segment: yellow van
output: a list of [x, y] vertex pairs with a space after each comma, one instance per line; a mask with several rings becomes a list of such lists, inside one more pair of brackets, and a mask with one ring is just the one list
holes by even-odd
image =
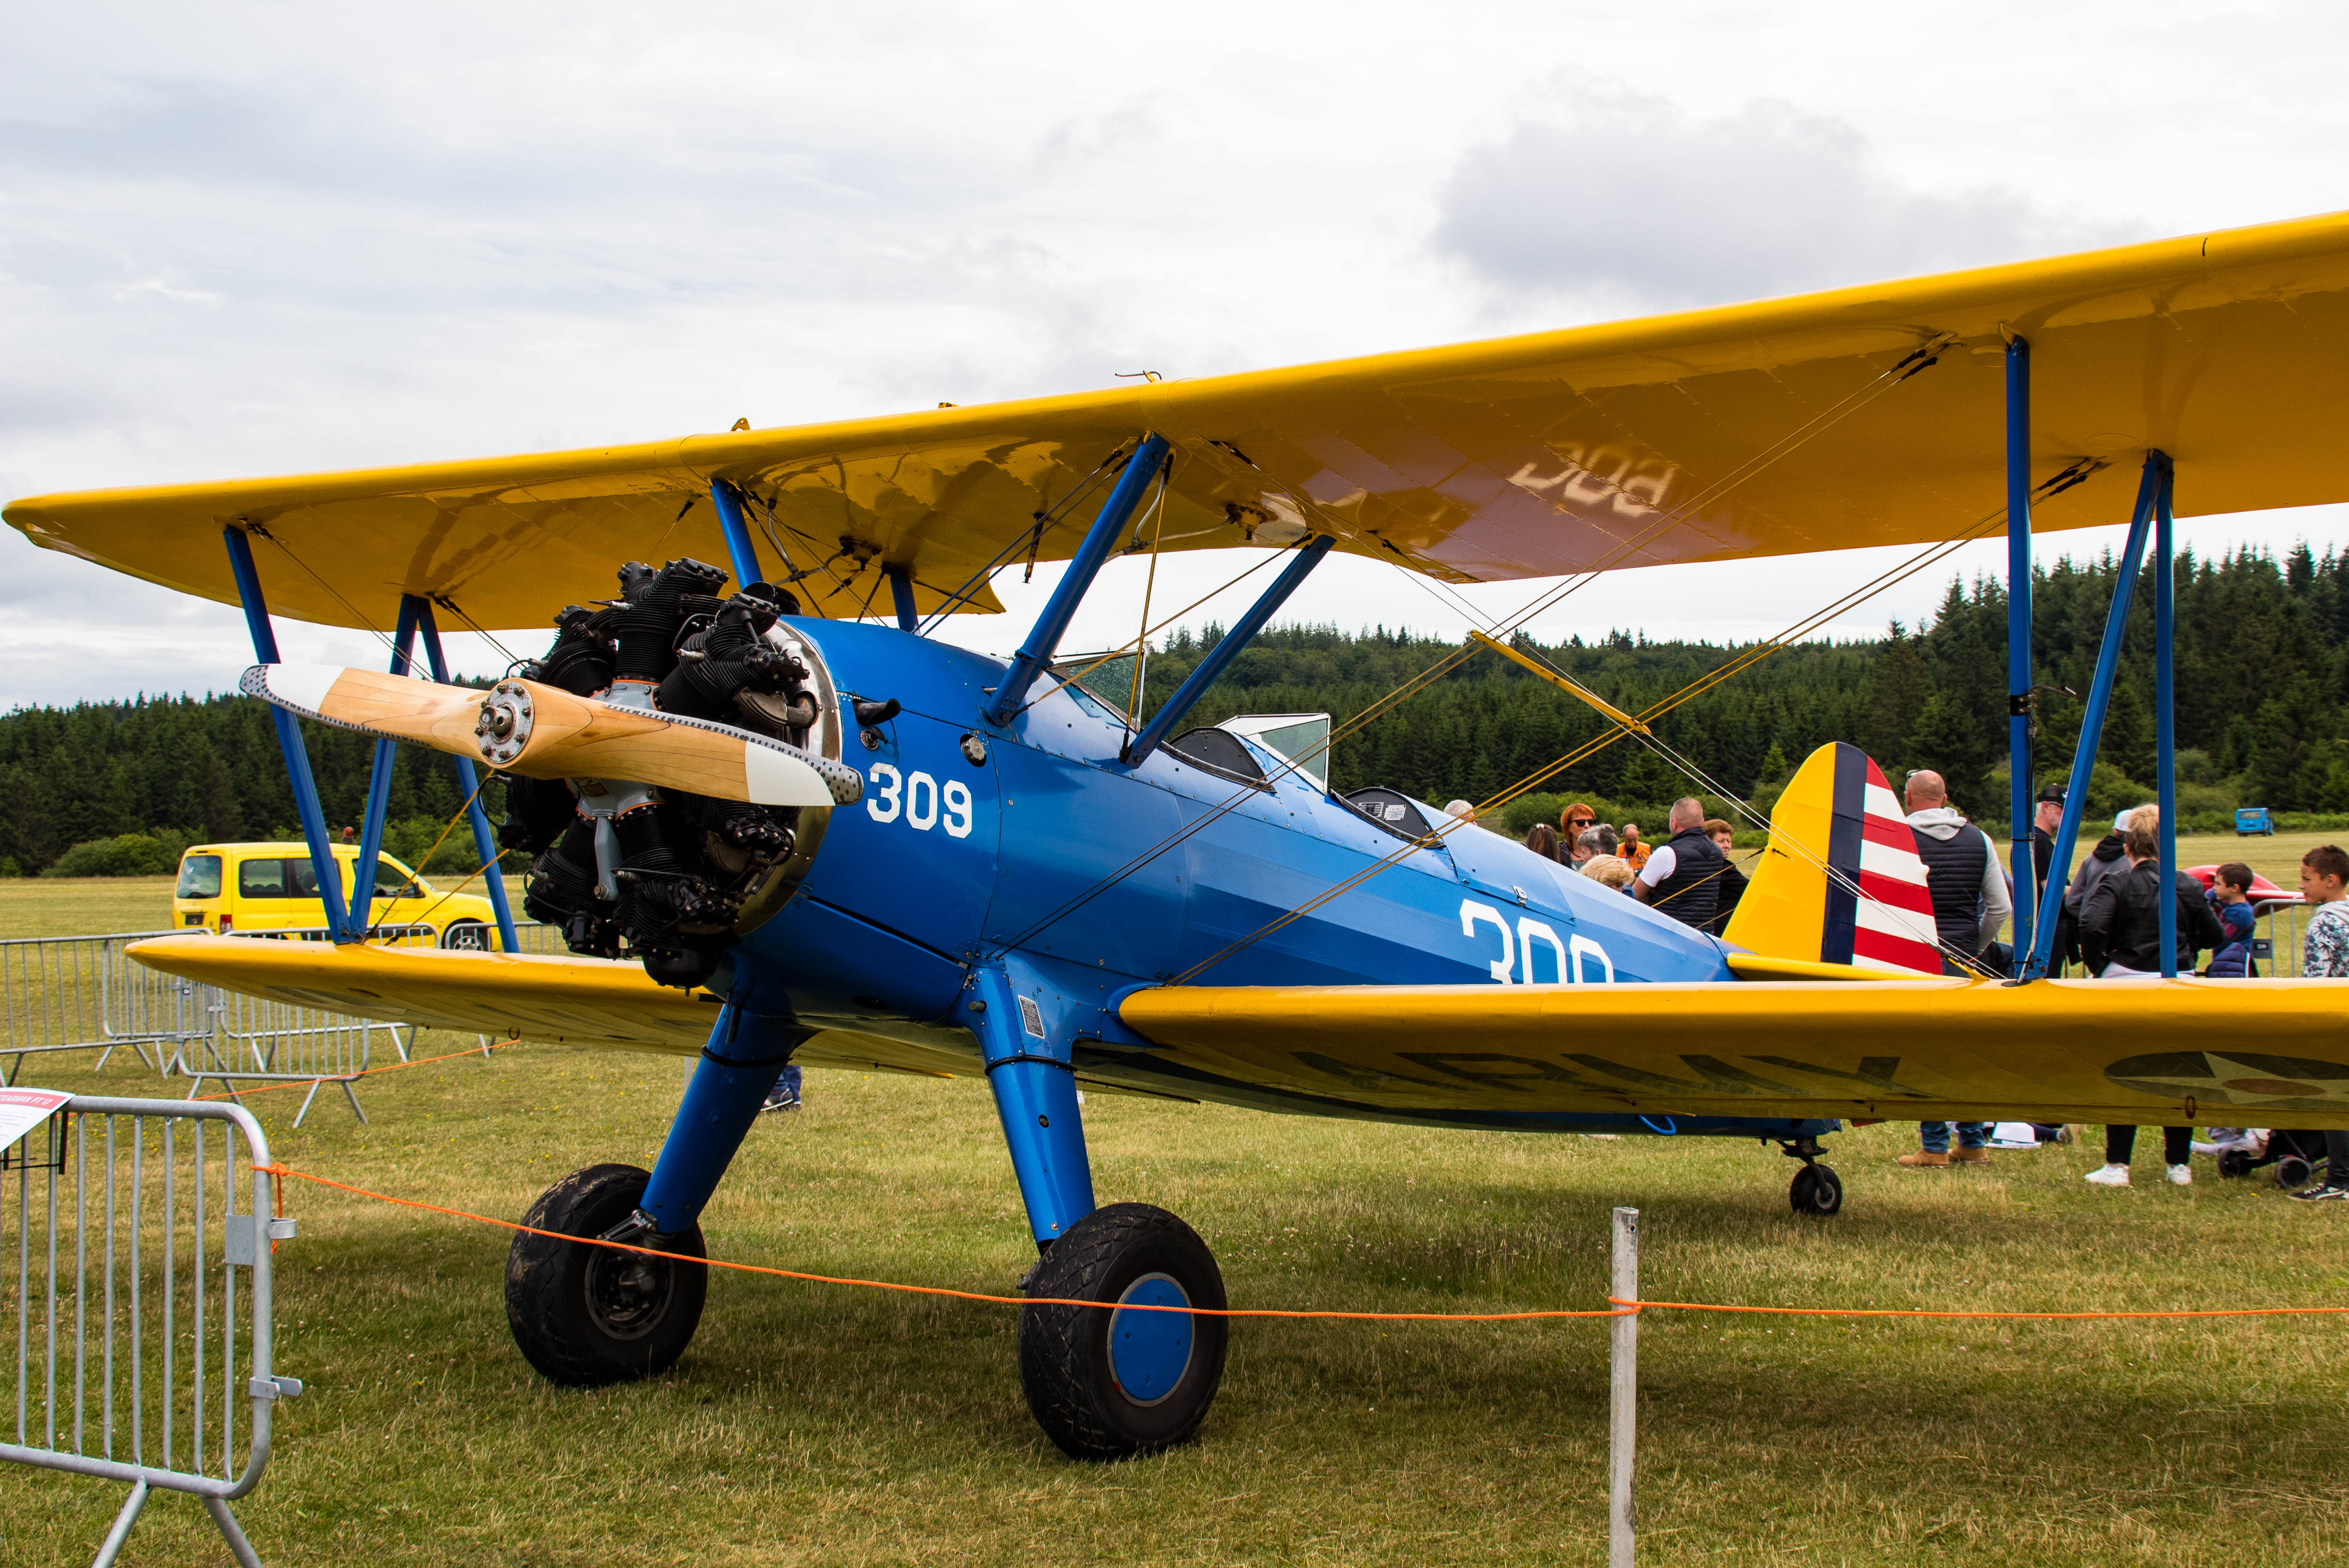
[[[217, 931], [323, 930], [326, 924], [308, 848], [298, 841], [192, 846], [182, 855], [173, 904], [173, 925]], [[389, 855], [380, 855], [369, 917], [370, 925], [419, 927], [410, 943], [436, 942], [444, 948], [493, 951], [499, 945], [493, 908], [486, 898], [458, 892], [439, 893], [429, 882]], [[347, 902], [354, 887], [358, 846], [342, 843], [333, 847]]]

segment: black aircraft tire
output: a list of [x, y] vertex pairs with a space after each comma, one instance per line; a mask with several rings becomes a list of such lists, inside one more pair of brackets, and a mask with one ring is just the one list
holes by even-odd
[[[1097, 1307], [1034, 1305], [1022, 1308], [1019, 1363], [1029, 1408], [1047, 1436], [1071, 1459], [1112, 1460], [1155, 1452], [1194, 1437], [1219, 1387], [1227, 1346], [1228, 1319], [1164, 1312], [1116, 1312]], [[1026, 1286], [1030, 1297], [1105, 1302], [1180, 1298], [1192, 1306], [1222, 1310], [1227, 1304], [1219, 1272], [1206, 1245], [1180, 1218], [1147, 1204], [1121, 1203], [1096, 1210], [1055, 1241]], [[1122, 1365], [1133, 1389], [1119, 1378]]]
[[1831, 1217], [1840, 1212], [1844, 1191], [1838, 1176], [1830, 1169], [1822, 1165], [1806, 1165], [1796, 1172], [1789, 1191], [1790, 1204], [1795, 1213], [1818, 1218]]
[[[510, 1247], [504, 1290], [510, 1325], [517, 1346], [533, 1367], [553, 1382], [570, 1387], [594, 1387], [657, 1375], [673, 1366], [693, 1337], [705, 1303], [708, 1268], [521, 1233]], [[570, 1236], [597, 1236], [624, 1222], [640, 1202], [649, 1174], [634, 1166], [603, 1163], [566, 1176], [545, 1191], [524, 1218], [525, 1225]], [[698, 1258], [706, 1255], [698, 1225], [660, 1243], [661, 1249]]]

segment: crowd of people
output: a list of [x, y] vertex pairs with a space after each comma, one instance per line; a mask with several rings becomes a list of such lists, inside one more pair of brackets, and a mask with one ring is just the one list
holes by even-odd
[[[1684, 797], [1669, 809], [1665, 841], [1652, 846], [1642, 841], [1637, 822], [1611, 825], [1599, 821], [1593, 807], [1578, 801], [1562, 810], [1557, 827], [1539, 821], [1527, 830], [1522, 841], [1527, 849], [1696, 928], [1722, 935], [1747, 885], [1747, 877], [1729, 858], [1733, 840], [1732, 826], [1724, 820], [1705, 818], [1701, 801]], [[1466, 800], [1454, 800], [1445, 809], [1450, 815], [1474, 823], [1475, 810]]]
[[[2240, 861], [2217, 867], [2210, 888], [2181, 871], [2162, 885], [2158, 807], [2149, 804], [2122, 811], [2081, 862], [2063, 893], [2053, 946], [2055, 961], [2096, 979], [2115, 981], [2161, 975], [2163, 902], [2175, 910], [2175, 973], [2227, 978], [2255, 976], [2253, 872]], [[1569, 804], [1555, 827], [1537, 822], [1524, 835], [1525, 847], [1698, 929], [1723, 934], [1748, 882], [1730, 858], [1733, 832], [1726, 820], [1705, 818], [1700, 801], [1686, 797], [1671, 807], [1664, 842], [1650, 847], [1635, 823], [1603, 824], [1588, 804]], [[1944, 974], [2001, 978], [2013, 973], [2015, 954], [1997, 936], [2013, 913], [2018, 888], [1989, 835], [1951, 806], [1941, 776], [1920, 769], [1905, 781], [1907, 816], [1925, 870]], [[2308, 852], [2300, 867], [2300, 892], [2309, 913], [2300, 973], [2305, 976], [2349, 977], [2349, 851], [2327, 843]], [[1932, 1169], [1989, 1161], [1991, 1125], [1985, 1122], [1920, 1123], [1919, 1150], [1898, 1157], [1904, 1168]], [[2166, 1180], [2189, 1185], [2193, 1151], [2261, 1153], [2271, 1130], [2213, 1128], [2209, 1142], [2197, 1145], [2188, 1126], [2162, 1129]], [[2035, 906], [2049, 874], [2066, 797], [2053, 786], [2037, 796], [2029, 884], [2018, 891]], [[2323, 1133], [2323, 1173], [2293, 1197], [2311, 1202], [2349, 1201], [2349, 1131]], [[2127, 1187], [2137, 1128], [2106, 1127], [2105, 1164], [2085, 1174], [2098, 1187]], [[1475, 822], [1469, 802], [1454, 800], [1450, 814]], [[2069, 1136], [2049, 1124], [2036, 1130], [2044, 1141]]]

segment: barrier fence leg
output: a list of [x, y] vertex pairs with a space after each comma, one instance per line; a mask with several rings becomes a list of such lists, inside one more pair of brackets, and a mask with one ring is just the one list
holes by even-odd
[[207, 1495], [202, 1501], [241, 1568], [264, 1568], [257, 1553], [233, 1516], [225, 1501], [215, 1496]]
[[149, 1482], [141, 1479], [133, 1483], [130, 1491], [93, 1562], [93, 1568], [111, 1568], [150, 1495]]
[[[1610, 1396], [1610, 1457], [1609, 1568], [1634, 1568], [1633, 1488], [1636, 1433], [1638, 1315], [1627, 1313], [1612, 1321]], [[1619, 1207], [1613, 1211], [1611, 1295], [1619, 1302], [1639, 1300], [1639, 1211]]]

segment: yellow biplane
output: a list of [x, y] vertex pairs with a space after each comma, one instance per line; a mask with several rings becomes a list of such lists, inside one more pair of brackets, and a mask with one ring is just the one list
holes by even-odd
[[[273, 705], [314, 855], [328, 863], [297, 716], [379, 738], [364, 866], [374, 864], [390, 748], [419, 743], [507, 777], [507, 820], [473, 820], [507, 951], [434, 953], [366, 941], [367, 891], [320, 876], [334, 945], [178, 935], [139, 944], [140, 961], [178, 975], [379, 1018], [578, 1045], [698, 1053], [699, 1064], [653, 1172], [598, 1166], [556, 1184], [531, 1214], [541, 1229], [698, 1253], [698, 1216], [786, 1062], [987, 1076], [1041, 1254], [1030, 1294], [1125, 1305], [1224, 1305], [1206, 1243], [1163, 1210], [1094, 1198], [1078, 1088], [1445, 1126], [1761, 1137], [1797, 1158], [1796, 1209], [1832, 1214], [1842, 1194], [1817, 1140], [1849, 1118], [2349, 1123], [2349, 1041], [2341, 982], [2051, 979], [2053, 926], [2142, 559], [2170, 560], [2173, 517], [2349, 500], [2349, 471], [2324, 456], [2349, 407], [2349, 215], [1792, 299], [1257, 374], [629, 447], [334, 474], [34, 497], [5, 515], [37, 543], [247, 611], [258, 656], [244, 689]], [[2130, 522], [2048, 888], [2019, 904], [2011, 976], [1954, 940], [1883, 777], [1851, 747], [1823, 748], [1789, 785], [1752, 889], [1716, 935], [1701, 831], [1642, 903], [1393, 791], [1330, 789], [1328, 716], [1260, 716], [1179, 729], [1202, 692], [1332, 549], [1461, 583], [1972, 537], [2002, 527], [2010, 540], [2014, 840], [2031, 832], [2030, 559], [2035, 531]], [[1069, 1453], [1105, 1457], [1160, 1448], [1195, 1432], [1221, 1377], [1226, 1331], [1215, 1317], [1036, 1305], [1022, 1314], [1020, 1367], [1032, 1410]], [[508, 1309], [520, 1348], [549, 1377], [584, 1385], [659, 1371], [690, 1341], [706, 1284], [698, 1266], [523, 1235], [508, 1265]], [[1114, 553], [1247, 545], [1278, 569], [1251, 609], [1155, 713], [1057, 651], [1077, 603]], [[996, 609], [991, 575], [1038, 560], [1071, 563], [1016, 656], [992, 660], [925, 636], [947, 614]], [[440, 617], [479, 627], [555, 620], [554, 645], [484, 692], [446, 685]], [[299, 666], [277, 658], [270, 613], [341, 626], [393, 625], [389, 673]], [[571, 958], [516, 954], [496, 844], [532, 859], [527, 909], [564, 931]], [[2168, 571], [2155, 573], [2163, 874], [2172, 874]], [[1662, 745], [1643, 722], [1557, 678], [1631, 744]], [[2274, 1052], [2211, 1049], [2250, 1015]]]

